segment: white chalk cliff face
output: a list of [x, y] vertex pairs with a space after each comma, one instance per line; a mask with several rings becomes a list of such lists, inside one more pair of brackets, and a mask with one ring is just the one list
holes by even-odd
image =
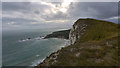
[[86, 30], [85, 30], [87, 26], [87, 25], [84, 20], [77, 20], [74, 24], [72, 29], [71, 30], [69, 35], [70, 43], [71, 45], [75, 44], [76, 41], [81, 38], [82, 35], [84, 35]]

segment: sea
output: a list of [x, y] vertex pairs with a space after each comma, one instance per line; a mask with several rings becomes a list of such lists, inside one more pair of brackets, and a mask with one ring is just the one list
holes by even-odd
[[41, 62], [48, 56], [52, 53], [55, 52], [63, 47], [67, 46], [68, 40], [55, 38], [43, 39], [43, 37], [55, 31], [58, 31], [58, 29], [45, 29], [47, 30], [39, 29], [26, 29], [22, 30], [3, 30], [2, 33], [2, 66], [35, 66], [39, 64]]

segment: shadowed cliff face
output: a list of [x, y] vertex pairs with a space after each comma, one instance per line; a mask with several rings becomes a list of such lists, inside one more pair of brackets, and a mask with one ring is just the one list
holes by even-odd
[[117, 24], [110, 22], [99, 20], [87, 18], [88, 19], [80, 19], [75, 22], [72, 29], [71, 30], [69, 34], [69, 37], [71, 45], [67, 47], [63, 48], [62, 49], [57, 51], [58, 52], [53, 53], [48, 57], [40, 64], [37, 66], [117, 66], [118, 64], [118, 32]]
[[69, 39], [69, 34], [71, 29], [67, 29], [69, 30], [64, 30], [53, 32], [52, 34], [48, 34], [47, 37], [46, 35], [44, 39], [49, 38], [58, 38]]

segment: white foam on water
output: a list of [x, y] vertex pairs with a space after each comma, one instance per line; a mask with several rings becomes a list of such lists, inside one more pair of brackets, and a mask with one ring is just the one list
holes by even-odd
[[[54, 51], [51, 53], [56, 52], [60, 49], [65, 47], [68, 46], [69, 40], [64, 39], [62, 40], [66, 40], [64, 41], [66, 42], [60, 45], [58, 50], [56, 51]], [[31, 63], [33, 64], [29, 66], [36, 66], [45, 60], [47, 58], [45, 58], [41, 60], [37, 60]], [[37, 54], [36, 57], [39, 57], [41, 55]], [[59, 39], [57, 38], [51, 38], [54, 39]], [[49, 39], [45, 39], [43, 40], [47, 40]], [[62, 45], [62, 46], [61, 47], [61, 45]]]
[[35, 37], [37, 38], [29, 39], [18, 40], [18, 42], [24, 42], [34, 40], [40, 40], [45, 38], [43, 37]]
[[31, 63], [33, 64], [29, 66], [36, 66], [45, 60], [45, 58], [41, 60], [37, 60]]
[[36, 57], [39, 57], [41, 55], [36, 55]]

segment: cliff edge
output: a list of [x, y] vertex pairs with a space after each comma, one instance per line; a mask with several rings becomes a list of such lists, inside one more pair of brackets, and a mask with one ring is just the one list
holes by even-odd
[[71, 30], [69, 34], [70, 44], [69, 46], [61, 49], [47, 57], [46, 58], [43, 62], [38, 65], [39, 66], [117, 66], [119, 65], [118, 58], [119, 58], [118, 53], [118, 36], [119, 38], [118, 31], [118, 25], [111, 22], [100, 20], [93, 19], [89, 18], [85, 19], [80, 19], [75, 22], [72, 29]]

